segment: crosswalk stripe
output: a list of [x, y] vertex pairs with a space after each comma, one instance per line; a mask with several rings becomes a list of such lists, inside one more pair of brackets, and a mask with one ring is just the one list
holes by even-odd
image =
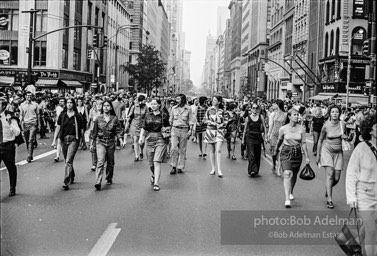
[[[56, 153], [56, 149], [50, 151], [37, 156], [33, 157], [33, 161], [36, 160], [43, 158], [52, 154]], [[28, 163], [26, 160], [22, 160], [24, 161], [21, 161], [17, 163], [16, 162], [16, 166], [22, 166]], [[2, 167], [1, 169], [0, 167], [0, 171], [6, 170], [6, 167]]]
[[117, 224], [118, 223], [111, 223], [104, 232], [99, 239], [95, 245], [92, 249], [89, 254], [89, 256], [106, 256], [111, 248], [121, 230], [120, 228], [116, 228]]

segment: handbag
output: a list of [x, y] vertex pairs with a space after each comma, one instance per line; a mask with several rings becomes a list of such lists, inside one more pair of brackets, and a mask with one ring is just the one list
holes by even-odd
[[304, 168], [302, 170], [299, 176], [301, 179], [306, 180], [313, 180], [315, 178], [315, 174], [313, 170], [310, 165], [311, 164], [306, 164]]
[[[349, 142], [342, 138], [342, 150], [344, 151], [348, 151], [352, 149], [352, 147], [350, 143]], [[343, 123], [341, 121], [340, 124], [342, 136], [344, 135], [343, 127]]]
[[[345, 223], [340, 232], [336, 235], [335, 239], [338, 244], [346, 255], [351, 256], [362, 256], [362, 249], [360, 243], [360, 238], [358, 222], [356, 210], [355, 208], [352, 208], [350, 212], [348, 217], [348, 221]], [[353, 233], [352, 234], [351, 229], [348, 224], [353, 210], [354, 212], [355, 210], [355, 214], [357, 233], [358, 237], [356, 239], [355, 237]]]
[[163, 114], [161, 111], [161, 118], [162, 126], [161, 131], [163, 138], [167, 139], [171, 137], [171, 128], [169, 127], [165, 127], [163, 126], [164, 122], [163, 118]]

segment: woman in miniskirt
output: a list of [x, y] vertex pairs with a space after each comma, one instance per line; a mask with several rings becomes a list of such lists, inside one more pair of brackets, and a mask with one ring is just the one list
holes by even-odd
[[165, 163], [166, 159], [168, 140], [163, 137], [162, 133], [163, 129], [170, 126], [169, 121], [169, 116], [166, 112], [160, 110], [161, 105], [161, 101], [157, 99], [153, 99], [150, 104], [151, 106], [152, 112], [147, 113], [145, 117], [141, 123], [141, 130], [139, 142], [140, 146], [146, 140], [147, 151], [149, 164], [152, 175], [150, 181], [153, 186], [154, 191], [160, 191], [159, 182], [161, 171], [161, 163]]
[[282, 168], [284, 172], [284, 180], [285, 202], [285, 207], [290, 209], [291, 205], [291, 201], [294, 200], [293, 191], [297, 178], [298, 173], [302, 162], [302, 149], [306, 157], [306, 164], [310, 163], [310, 161], [306, 144], [306, 133], [305, 128], [302, 127], [299, 122], [299, 112], [295, 108], [291, 108], [288, 113], [288, 117], [290, 121], [287, 125], [282, 126], [279, 130], [279, 139], [274, 155], [276, 156], [279, 149], [282, 144], [283, 144], [281, 151], [280, 158]]

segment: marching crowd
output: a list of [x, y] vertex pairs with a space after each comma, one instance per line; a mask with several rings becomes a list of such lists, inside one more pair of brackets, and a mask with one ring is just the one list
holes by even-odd
[[[369, 225], [366, 240], [370, 242], [377, 236], [376, 226], [377, 196], [376, 109], [367, 107], [348, 108], [334, 104], [290, 102], [281, 100], [271, 101], [258, 100], [252, 101], [225, 101], [219, 96], [188, 99], [183, 93], [173, 97], [147, 97], [141, 94], [135, 95], [124, 93], [100, 94], [53, 94], [46, 92], [34, 95], [30, 92], [20, 93], [9, 91], [0, 97], [1, 107], [0, 158], [8, 169], [10, 184], [10, 196], [16, 195], [17, 169], [15, 162], [15, 147], [25, 142], [28, 151], [27, 162], [33, 161], [33, 149], [38, 146], [37, 139], [46, 139], [46, 131], [54, 132], [52, 146], [57, 149], [54, 161], [60, 161], [62, 153], [65, 162], [64, 189], [68, 190], [75, 178], [74, 161], [77, 150], [84, 150], [88, 148], [91, 153], [91, 165], [87, 168], [96, 173], [95, 190], [101, 190], [103, 175], [108, 185], [112, 185], [114, 172], [114, 151], [126, 146], [127, 136], [131, 136], [135, 163], [147, 157], [151, 173], [150, 181], [154, 191], [160, 191], [159, 182], [163, 163], [169, 162], [171, 168], [170, 175], [185, 172], [187, 143], [190, 139], [198, 144], [199, 157], [204, 158], [209, 157], [211, 168], [208, 173], [223, 178], [222, 159], [222, 144], [226, 143], [227, 157], [237, 161], [236, 151], [237, 139], [241, 141], [240, 146], [241, 158], [248, 160], [247, 173], [251, 178], [259, 176], [261, 158], [268, 144], [273, 161], [272, 173], [284, 178], [285, 207], [290, 208], [295, 196], [293, 192], [304, 154], [306, 164], [310, 163], [309, 153], [316, 157], [316, 164], [326, 172], [325, 196], [327, 197], [326, 206], [334, 209], [333, 198], [334, 187], [338, 184], [342, 172], [346, 170], [346, 186], [347, 202], [350, 206], [359, 208], [362, 217]], [[346, 169], [343, 153], [348, 150], [353, 150], [350, 160]], [[307, 133], [313, 136], [313, 147], [308, 149], [306, 142]], [[375, 255], [375, 247], [368, 247], [368, 255]]]

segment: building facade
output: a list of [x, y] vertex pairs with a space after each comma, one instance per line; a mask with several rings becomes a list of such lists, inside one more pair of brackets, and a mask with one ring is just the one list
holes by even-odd
[[[65, 27], [86, 24], [99, 26], [104, 28], [103, 33], [107, 35], [107, 1], [47, 1], [29, 0], [31, 1], [0, 1], [0, 12], [8, 17], [9, 23], [2, 27], [1, 34], [0, 49], [9, 51], [10, 59], [0, 62], [0, 80], [20, 84], [25, 82], [16, 78], [20, 75], [27, 74], [28, 60], [28, 54], [24, 51], [28, 47], [30, 20], [30, 14], [21, 12], [39, 8], [35, 18], [35, 38], [51, 31]], [[102, 84], [106, 84], [106, 56], [102, 50], [96, 48], [94, 61], [88, 60], [88, 50], [93, 47], [93, 35], [100, 32], [97, 28], [78, 28], [62, 30], [41, 37], [35, 41], [32, 51], [32, 74], [39, 78], [35, 83], [36, 87], [47, 89], [54, 91], [63, 90], [71, 90], [86, 91], [91, 89], [91, 84], [95, 84], [93, 90], [105, 90]]]
[[[126, 5], [127, 4], [120, 0], [110, 0], [108, 3], [107, 13], [108, 17], [107, 28], [108, 44], [106, 54], [107, 52], [107, 77], [106, 82], [108, 89], [118, 91], [119, 89], [128, 90], [129, 80], [128, 72], [122, 70], [120, 66], [129, 62], [130, 58], [129, 48], [131, 36], [131, 15], [128, 10]], [[117, 71], [114, 71], [116, 67]]]
[[230, 11], [230, 20], [231, 36], [232, 38], [230, 48], [231, 46], [231, 63], [230, 67], [231, 85], [231, 92], [230, 97], [241, 97], [242, 92], [241, 91], [241, 74], [240, 70], [241, 58], [241, 43], [242, 21], [242, 0], [231, 0], [228, 7]]
[[366, 69], [370, 62], [368, 56], [363, 56], [362, 50], [364, 41], [368, 38], [368, 15], [371, 1], [360, 1], [354, 0], [340, 1], [327, 0], [323, 2], [324, 8], [324, 27], [323, 54], [319, 61], [319, 66], [321, 78], [322, 91], [332, 95], [338, 94], [344, 99], [347, 86], [347, 72], [348, 54], [351, 54], [350, 83], [349, 81], [350, 103], [367, 102], [369, 97], [363, 95], [363, 91], [366, 79]]

